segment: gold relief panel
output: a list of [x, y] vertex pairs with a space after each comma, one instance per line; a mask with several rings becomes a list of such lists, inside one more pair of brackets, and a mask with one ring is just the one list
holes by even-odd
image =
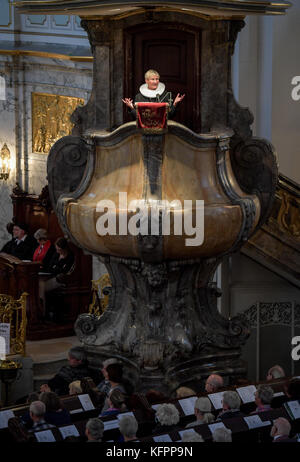
[[79, 105], [84, 106], [84, 99], [75, 97], [71, 97], [44, 93], [32, 93], [32, 152], [48, 154], [52, 146], [56, 141], [64, 136], [70, 135], [74, 124], [70, 121], [70, 117], [75, 110]]

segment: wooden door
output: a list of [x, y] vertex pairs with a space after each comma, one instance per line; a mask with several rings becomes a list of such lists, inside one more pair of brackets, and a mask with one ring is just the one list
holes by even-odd
[[156, 25], [145, 25], [125, 30], [126, 51], [125, 56], [125, 95], [134, 99], [139, 90], [140, 85], [144, 82], [144, 74], [149, 69], [156, 69], [159, 73], [161, 82], [165, 83], [167, 90], [172, 92], [173, 100], [177, 93], [186, 94], [185, 98], [178, 109], [174, 120], [183, 124], [196, 131], [200, 125], [200, 30], [191, 28], [176, 24], [160, 24]]

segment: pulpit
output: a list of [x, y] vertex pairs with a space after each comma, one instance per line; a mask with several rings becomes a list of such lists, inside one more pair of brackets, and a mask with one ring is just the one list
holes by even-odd
[[[213, 282], [214, 272], [223, 258], [238, 250], [267, 220], [274, 199], [278, 173], [274, 148], [267, 141], [253, 137], [251, 127], [253, 117], [249, 110], [240, 106], [232, 94], [231, 61], [238, 33], [245, 25], [243, 18], [248, 14], [283, 14], [290, 4], [285, 1], [191, 0], [185, 9], [186, 3], [174, 0], [156, 2], [123, 0], [102, 2], [94, 0], [79, 3], [55, 0], [51, 2], [20, 2], [21, 11], [33, 14], [64, 14], [67, 7], [69, 13], [82, 15], [82, 25], [88, 33], [94, 60], [94, 75], [91, 96], [86, 106], [78, 108], [71, 117], [76, 125], [72, 135], [60, 139], [52, 147], [46, 164], [51, 200], [62, 228], [75, 245], [95, 254], [106, 265], [112, 284], [109, 306], [101, 316], [82, 314], [77, 318], [75, 326], [76, 333], [94, 364], [112, 356], [124, 362], [140, 390], [154, 387], [169, 392], [193, 380], [198, 381], [213, 372], [233, 379], [246, 373], [246, 367], [240, 357], [242, 347], [249, 335], [249, 325], [244, 317], [225, 318], [218, 312], [216, 300], [219, 293]], [[143, 80], [143, 73], [151, 68], [158, 70], [162, 81], [172, 93], [187, 94], [173, 121], [166, 121], [166, 107], [138, 105], [138, 122], [123, 123], [122, 97], [134, 98]], [[76, 169], [82, 169], [80, 183]], [[149, 226], [148, 216], [155, 219]]]

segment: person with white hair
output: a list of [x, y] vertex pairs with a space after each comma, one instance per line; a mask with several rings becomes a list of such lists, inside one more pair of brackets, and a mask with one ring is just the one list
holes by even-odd
[[202, 424], [207, 424], [212, 423], [215, 419], [214, 415], [211, 413], [212, 407], [212, 405], [210, 401], [207, 397], [201, 397], [196, 400], [194, 407], [194, 413], [196, 417], [196, 420], [188, 424], [186, 427], [187, 428], [193, 427]]
[[212, 433], [212, 438], [213, 442], [232, 442], [232, 433], [230, 429], [224, 428], [216, 428]]
[[223, 389], [224, 384], [224, 380], [223, 380], [222, 376], [221, 376], [217, 374], [211, 374], [207, 379], [205, 385], [205, 390], [208, 394], [210, 393], [214, 393], [219, 392], [222, 387]]
[[46, 269], [55, 251], [55, 247], [54, 246], [49, 239], [48, 236], [47, 230], [43, 228], [39, 228], [34, 234], [34, 237], [38, 243], [39, 244], [35, 251], [33, 255], [33, 261], [40, 262], [43, 268], [44, 266]]
[[[139, 91], [135, 98], [135, 103], [142, 102], [150, 102], [154, 103], [159, 102], [170, 102], [166, 99], [167, 97], [167, 91], [164, 84], [160, 81], [160, 76], [158, 72], [153, 69], [149, 69], [145, 74], [145, 83], [140, 86]], [[170, 118], [174, 115], [177, 105], [185, 98], [185, 94], [181, 95], [178, 93], [175, 98], [170, 108], [168, 117]], [[128, 98], [121, 99], [125, 105], [129, 108], [130, 112], [135, 119], [136, 116], [136, 112], [134, 108], [134, 104], [132, 99]]]
[[204, 442], [204, 441], [203, 437], [199, 434], [195, 432], [185, 432], [182, 437], [182, 442], [186, 443], [187, 442]]
[[291, 425], [287, 419], [282, 417], [279, 417], [273, 421], [273, 426], [272, 426], [270, 435], [273, 437], [273, 441], [274, 443], [283, 442], [297, 442], [297, 438], [290, 438], [291, 426]]
[[102, 421], [98, 418], [90, 418], [86, 424], [85, 435], [87, 436], [88, 442], [101, 442], [102, 440], [103, 435], [104, 431], [104, 425]]
[[79, 380], [75, 380], [69, 384], [69, 395], [73, 395], [82, 393], [81, 381]]
[[275, 365], [268, 370], [267, 377], [266, 376], [267, 381], [270, 381], [276, 379], [286, 377], [285, 372], [281, 366], [277, 365]]
[[265, 385], [259, 385], [256, 392], [255, 393], [255, 403], [257, 406], [256, 410], [251, 413], [252, 414], [267, 411], [271, 409], [271, 402], [273, 398], [274, 394], [274, 393], [273, 389], [269, 386]]
[[46, 406], [42, 401], [36, 400], [38, 401], [34, 401], [30, 404], [29, 411], [30, 417], [33, 422], [33, 426], [27, 431], [31, 432], [35, 432], [41, 430], [47, 430], [53, 428], [55, 428], [55, 425], [53, 425], [45, 421]]
[[137, 439], [136, 434], [138, 430], [138, 423], [135, 417], [130, 415], [125, 415], [119, 419], [119, 429], [124, 439], [124, 442], [132, 441]]
[[174, 404], [167, 403], [163, 403], [158, 405], [156, 410], [155, 419], [157, 421], [158, 425], [155, 427], [154, 432], [166, 431], [167, 432], [175, 429], [176, 425], [179, 423], [180, 417], [179, 412]]
[[240, 411], [241, 401], [240, 397], [236, 391], [226, 391], [223, 393], [222, 406], [223, 404], [223, 409], [219, 415], [218, 414], [218, 419], [222, 419], [221, 420], [229, 418], [240, 417], [244, 417], [244, 414]]

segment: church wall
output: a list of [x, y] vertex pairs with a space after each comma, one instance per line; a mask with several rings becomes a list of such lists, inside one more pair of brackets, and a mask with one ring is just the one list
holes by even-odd
[[235, 95], [241, 105], [249, 107], [255, 118], [252, 128], [255, 135], [269, 139], [275, 147], [278, 155], [279, 171], [296, 182], [300, 183], [300, 158], [299, 154], [300, 138], [299, 124], [300, 114], [300, 88], [297, 93], [299, 99], [295, 101], [292, 97], [292, 92], [297, 86], [292, 84], [292, 78], [299, 76], [298, 87], [300, 83], [300, 52], [299, 47], [300, 33], [299, 29], [300, 13], [300, 2], [293, 2], [293, 6], [288, 10], [287, 15], [275, 17], [261, 17], [250, 16], [245, 19], [246, 26], [240, 33], [235, 51], [234, 67], [234, 89]]
[[298, 318], [293, 329], [292, 315], [293, 307], [300, 306], [300, 289], [244, 255], [237, 253], [231, 257], [225, 262], [221, 287], [223, 291], [221, 312], [226, 316], [232, 317], [245, 312], [249, 321], [257, 312], [257, 304], [259, 304], [258, 309], [261, 313], [262, 320], [260, 320], [259, 339], [257, 337], [257, 328], [252, 327], [250, 336], [246, 344], [242, 349], [242, 358], [248, 362], [248, 377], [253, 380], [261, 380], [265, 378], [267, 370], [273, 365], [279, 364], [285, 369], [287, 374], [300, 374], [300, 361], [292, 361], [291, 354], [292, 349], [291, 338], [300, 334], [300, 326]]

